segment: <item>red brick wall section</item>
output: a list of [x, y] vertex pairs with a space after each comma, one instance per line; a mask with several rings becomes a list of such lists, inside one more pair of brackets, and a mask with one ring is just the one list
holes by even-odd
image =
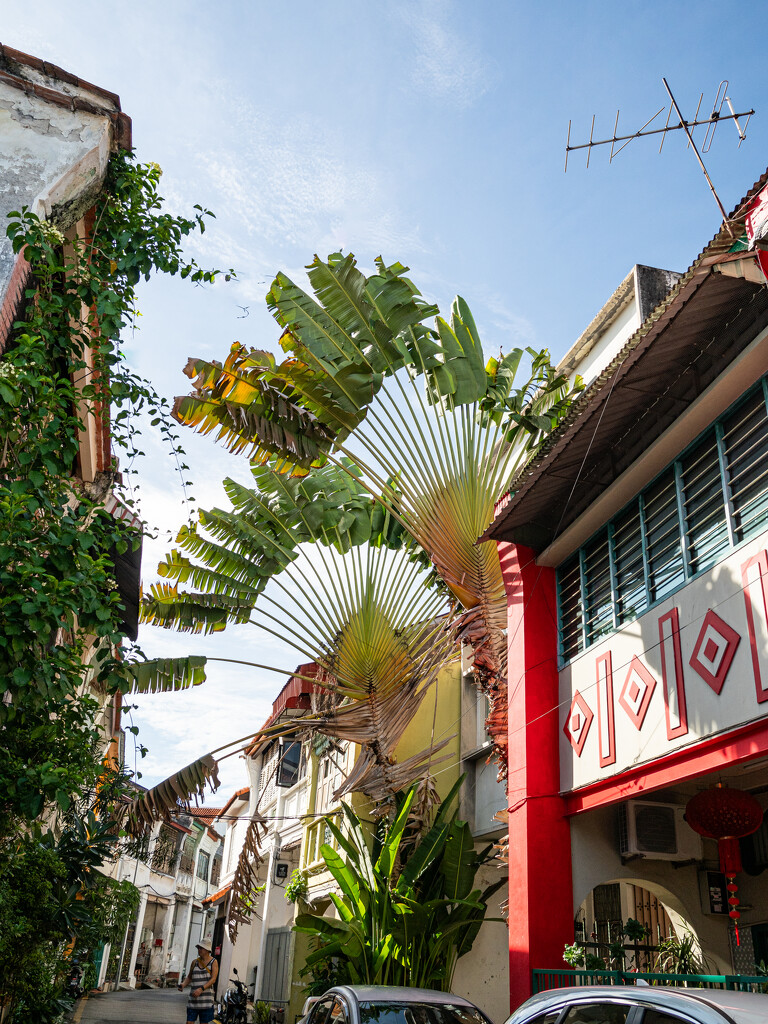
[[21, 252], [16, 258], [9, 283], [0, 312], [0, 353], [5, 351], [13, 323], [17, 318], [29, 277], [31, 268]]
[[[111, 467], [112, 454], [111, 445], [110, 412], [109, 406], [105, 407], [103, 402], [97, 402], [95, 409], [95, 421], [93, 425], [97, 438], [96, 468], [98, 472], [107, 472]], [[84, 214], [83, 221], [85, 237], [89, 243], [92, 239], [96, 213], [94, 206]], [[98, 334], [98, 325], [95, 321], [95, 313], [93, 319], [93, 335]]]

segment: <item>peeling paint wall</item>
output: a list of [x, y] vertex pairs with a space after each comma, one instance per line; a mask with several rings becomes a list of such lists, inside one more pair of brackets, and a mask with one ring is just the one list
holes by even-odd
[[15, 257], [5, 231], [8, 213], [26, 206], [42, 217], [52, 219], [64, 230], [75, 222], [93, 202], [104, 178], [113, 138], [113, 122], [120, 105], [105, 95], [99, 96], [91, 89], [57, 79], [24, 64], [3, 58], [0, 62], [0, 308], [5, 297]]

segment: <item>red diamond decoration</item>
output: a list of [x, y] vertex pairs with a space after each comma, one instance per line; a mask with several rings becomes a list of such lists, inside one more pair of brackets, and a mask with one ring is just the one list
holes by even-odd
[[632, 722], [638, 730], [642, 729], [643, 723], [656, 685], [656, 681], [644, 664], [635, 656], [632, 661], [619, 698], [619, 703], [625, 711]]
[[740, 641], [740, 635], [712, 610], [709, 609], [704, 619], [690, 659], [690, 665], [718, 695], [721, 693], [727, 674]]
[[576, 691], [572, 700], [563, 729], [577, 756], [581, 756], [582, 751], [594, 717], [593, 713], [580, 693]]

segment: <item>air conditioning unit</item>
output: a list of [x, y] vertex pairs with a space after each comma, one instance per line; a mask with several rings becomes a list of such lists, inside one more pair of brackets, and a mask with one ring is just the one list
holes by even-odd
[[675, 861], [702, 860], [702, 838], [690, 828], [684, 819], [685, 806], [681, 805], [634, 800], [619, 806], [619, 851], [624, 856], [642, 856], [648, 859]]

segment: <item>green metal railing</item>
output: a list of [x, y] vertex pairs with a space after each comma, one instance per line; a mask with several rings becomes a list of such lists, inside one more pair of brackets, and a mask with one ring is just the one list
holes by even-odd
[[532, 973], [533, 993], [565, 987], [589, 985], [634, 985], [639, 980], [655, 985], [697, 988], [714, 988], [743, 991], [764, 992], [768, 990], [768, 976], [730, 975], [715, 975], [648, 973], [601, 970], [544, 970], [534, 969]]

